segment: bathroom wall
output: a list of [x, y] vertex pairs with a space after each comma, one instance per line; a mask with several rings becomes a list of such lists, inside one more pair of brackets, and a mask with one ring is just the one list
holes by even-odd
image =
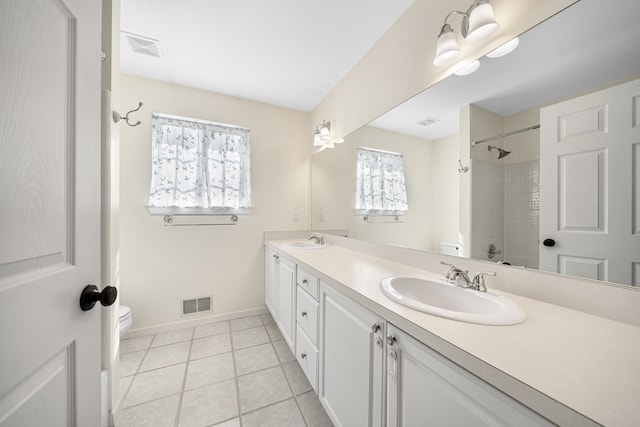
[[[181, 317], [180, 299], [213, 295], [213, 314], [228, 313], [264, 307], [263, 280], [264, 273], [263, 234], [266, 230], [308, 230], [309, 180], [311, 141], [309, 114], [250, 101], [123, 74], [121, 78], [121, 98], [119, 111], [128, 111], [140, 101], [144, 104], [141, 112], [132, 114], [134, 119], [142, 121], [141, 126], [131, 127], [121, 124], [120, 187], [120, 278], [121, 302], [132, 307], [134, 329], [174, 322], [195, 317]], [[209, 226], [165, 227], [161, 216], [150, 216], [147, 210], [150, 175], [151, 134], [150, 119], [153, 111], [245, 126], [251, 128], [253, 214], [240, 216], [237, 226]], [[294, 211], [298, 213], [298, 222], [294, 221]]]
[[[460, 155], [459, 133], [436, 140], [431, 141], [432, 159], [431, 163], [426, 165], [432, 170], [433, 194], [433, 204], [432, 217], [430, 222], [432, 239], [430, 251], [440, 252], [440, 241], [459, 241], [458, 235], [460, 211], [460, 179], [463, 174], [458, 171]], [[470, 166], [467, 162], [464, 166]]]

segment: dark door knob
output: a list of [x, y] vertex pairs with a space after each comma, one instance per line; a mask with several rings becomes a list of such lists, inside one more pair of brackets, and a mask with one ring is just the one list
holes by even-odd
[[80, 306], [83, 311], [91, 310], [99, 300], [102, 306], [109, 306], [113, 304], [117, 297], [117, 289], [112, 286], [107, 286], [100, 292], [95, 285], [87, 285], [83, 290], [80, 297]]
[[555, 240], [548, 238], [543, 241], [543, 245], [547, 247], [551, 247], [555, 246], [556, 243]]

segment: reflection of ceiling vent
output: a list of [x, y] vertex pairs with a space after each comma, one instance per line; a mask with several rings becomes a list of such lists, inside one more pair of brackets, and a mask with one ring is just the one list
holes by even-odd
[[156, 40], [138, 35], [129, 33], [123, 31], [122, 33], [129, 44], [133, 52], [142, 54], [158, 58], [161, 58], [160, 47], [159, 42]]
[[435, 123], [439, 122], [439, 120], [435, 118], [431, 117], [427, 117], [427, 118], [417, 123], [420, 125], [425, 126], [425, 127]]

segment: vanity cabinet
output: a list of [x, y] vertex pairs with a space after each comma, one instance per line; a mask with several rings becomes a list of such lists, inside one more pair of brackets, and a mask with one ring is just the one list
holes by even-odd
[[320, 286], [320, 309], [319, 348], [320, 352], [319, 387], [319, 398], [332, 421], [338, 427], [383, 426], [384, 338], [385, 323], [383, 319], [376, 315], [321, 281]]
[[428, 425], [441, 426], [550, 426], [554, 425], [524, 406], [442, 356], [389, 323], [387, 329], [387, 385], [387, 427]]
[[318, 296], [319, 280], [315, 275], [298, 265], [296, 277], [297, 286], [296, 297], [296, 327], [297, 331], [296, 338], [296, 358], [314, 390], [317, 394], [318, 362], [318, 356], [319, 354], [317, 342], [318, 332], [318, 321], [319, 307]]
[[295, 273], [295, 264], [290, 260], [279, 255], [277, 252], [267, 248], [265, 251], [265, 302], [273, 317], [286, 342], [293, 352], [295, 348], [295, 336], [296, 332], [295, 323], [295, 294], [296, 290]]

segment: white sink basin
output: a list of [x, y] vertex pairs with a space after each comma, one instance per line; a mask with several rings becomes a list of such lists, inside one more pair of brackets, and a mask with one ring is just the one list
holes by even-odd
[[284, 245], [288, 248], [295, 249], [302, 249], [307, 250], [320, 249], [325, 247], [325, 245], [323, 244], [319, 244], [313, 241], [291, 241], [293, 242], [289, 242]]
[[383, 279], [380, 285], [383, 292], [389, 299], [414, 309], [438, 316], [471, 323], [490, 325], [510, 325], [520, 323], [526, 320], [526, 314], [520, 307], [506, 297], [486, 292], [481, 292], [471, 289], [467, 289], [449, 283], [445, 280], [425, 277], [409, 276], [396, 276]]

